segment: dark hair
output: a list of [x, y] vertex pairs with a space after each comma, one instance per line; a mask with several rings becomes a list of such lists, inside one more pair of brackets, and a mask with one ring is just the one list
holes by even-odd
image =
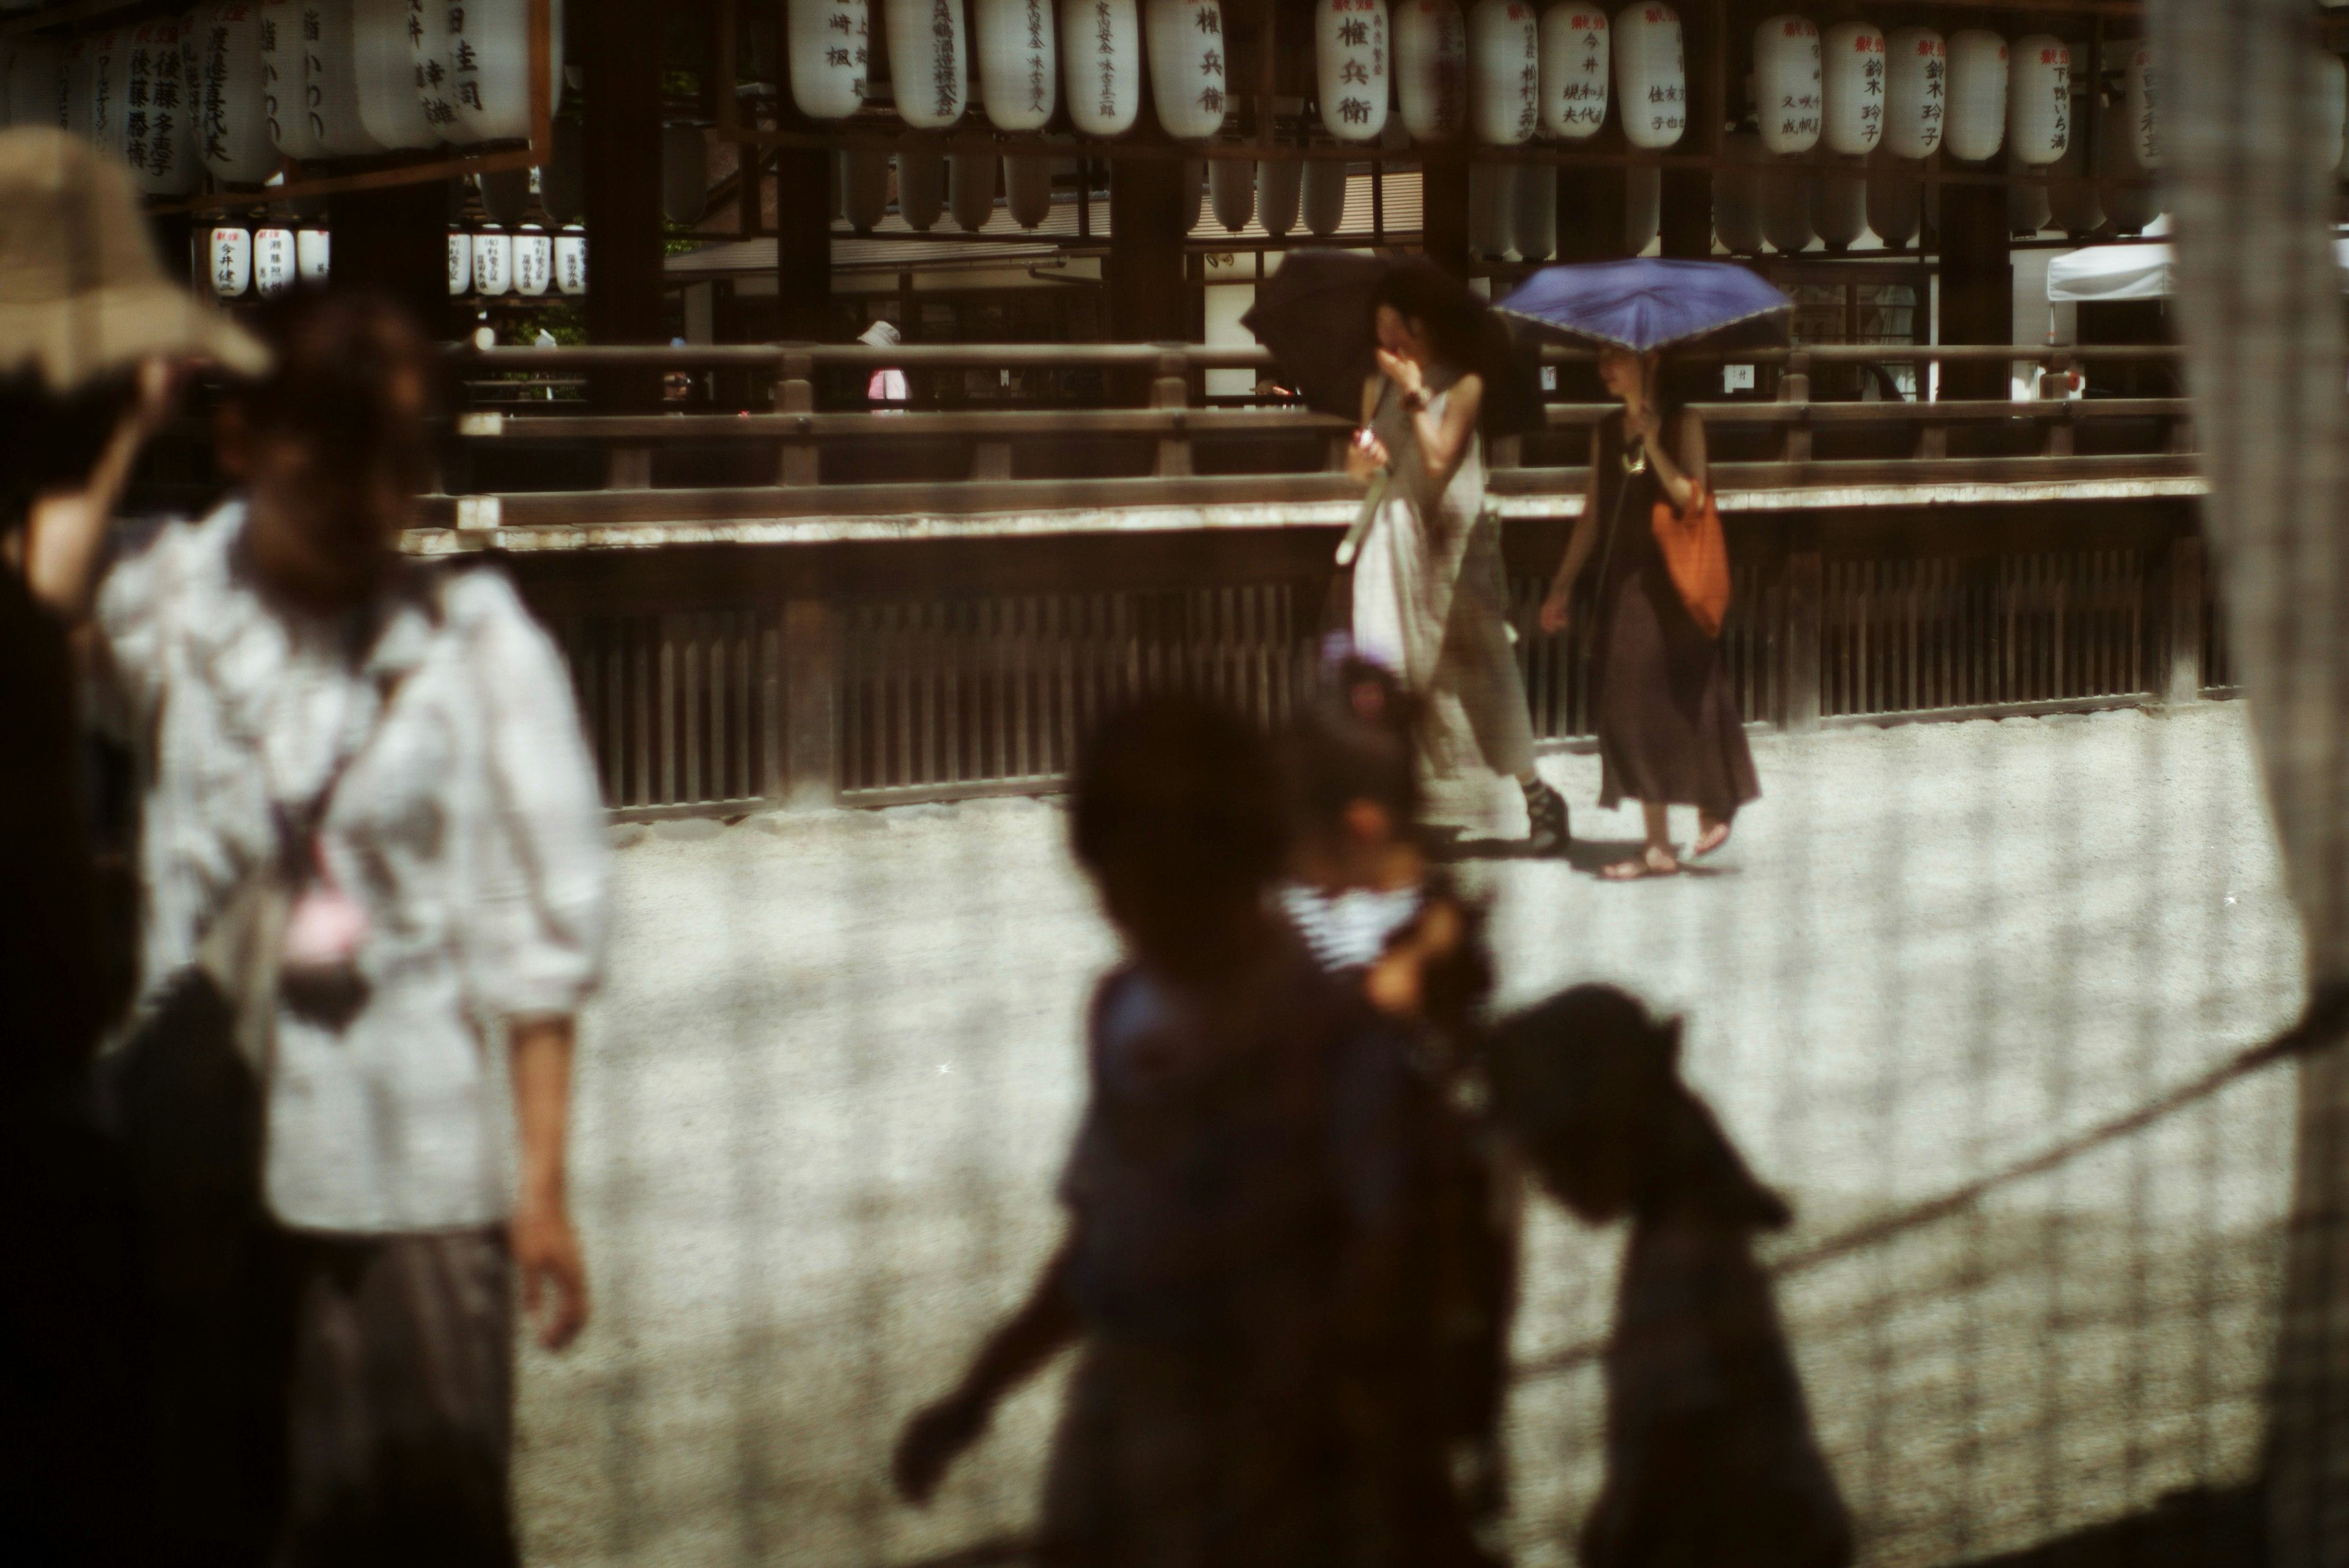
[[139, 399], [139, 369], [134, 366], [63, 394], [51, 390], [36, 369], [0, 377], [0, 534], [23, 527], [32, 502], [43, 493], [86, 481], [119, 426]]
[[1165, 957], [1206, 937], [1202, 928], [1256, 901], [1281, 867], [1288, 844], [1283, 802], [1270, 743], [1253, 725], [1221, 707], [1195, 697], [1168, 695], [1147, 697], [1106, 719], [1088, 740], [1077, 769], [1072, 815], [1072, 845], [1079, 859], [1100, 882], [1116, 915], [1143, 953]]
[[1289, 742], [1292, 784], [1299, 824], [1310, 832], [1329, 830], [1353, 801], [1369, 800], [1383, 808], [1401, 828], [1416, 822], [1423, 802], [1415, 754], [1422, 704], [1389, 670], [1360, 656], [1348, 656], [1300, 714]]
[[362, 293], [294, 293], [262, 315], [257, 324], [276, 355], [274, 373], [232, 394], [251, 438], [290, 438], [312, 448], [325, 473], [352, 478], [390, 473], [411, 490], [424, 488], [430, 442], [413, 400], [401, 397], [403, 384], [421, 387], [429, 403], [436, 364], [429, 341], [407, 313], [386, 298]]
[[1640, 999], [1612, 985], [1585, 985], [1570, 988], [1506, 1020], [1496, 1031], [1495, 1081], [1506, 1117], [1512, 1109], [1534, 1125], [1538, 1163], [1563, 1186], [1572, 1188], [1578, 1162], [1595, 1158], [1601, 1139], [1630, 1141], [1639, 1167], [1636, 1181], [1642, 1207], [1684, 1203], [1721, 1222], [1754, 1229], [1779, 1229], [1792, 1219], [1786, 1202], [1754, 1176], [1708, 1107], [1678, 1076], [1682, 1020], [1655, 1018]]
[[1397, 263], [1375, 288], [1371, 304], [1373, 319], [1379, 306], [1392, 307], [1407, 321], [1416, 321], [1428, 337], [1438, 362], [1460, 373], [1481, 369], [1493, 348], [1492, 332], [1506, 333], [1485, 311], [1481, 301], [1459, 281], [1420, 257]]

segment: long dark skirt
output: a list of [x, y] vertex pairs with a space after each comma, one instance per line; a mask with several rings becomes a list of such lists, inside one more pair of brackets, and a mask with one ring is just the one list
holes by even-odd
[[1754, 767], [1718, 645], [1688, 614], [1652, 543], [1641, 539], [1610, 577], [1599, 625], [1593, 683], [1595, 724], [1602, 763], [1601, 807], [1612, 808], [1626, 797], [1650, 803], [1693, 805], [1725, 821], [1760, 793]]

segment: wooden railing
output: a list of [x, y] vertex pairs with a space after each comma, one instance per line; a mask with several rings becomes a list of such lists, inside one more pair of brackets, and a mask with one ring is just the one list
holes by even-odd
[[[1204, 371], [1271, 368], [1262, 349], [1131, 345], [749, 346], [493, 349], [462, 356], [466, 377], [555, 377], [615, 371], [719, 373], [739, 388], [737, 407], [633, 414], [585, 413], [578, 401], [460, 412], [455, 432], [473, 460], [433, 503], [434, 521], [468, 531], [555, 524], [587, 529], [820, 519], [1047, 517], [1174, 508], [1312, 508], [1300, 522], [1360, 493], [1341, 471], [1347, 422], [1273, 399], [1248, 407], [1199, 406]], [[1699, 402], [1715, 449], [1715, 482], [1730, 511], [1777, 505], [1758, 491], [1924, 491], [1939, 487], [2059, 485], [2091, 499], [2101, 487], [2190, 483], [2196, 472], [2188, 404], [2176, 397], [1851, 401], [1814, 397], [1814, 380], [1840, 369], [1906, 366], [1930, 388], [1934, 369], [2035, 364], [2046, 375], [2111, 362], [2168, 366], [2176, 351], [2163, 348], [1837, 346], [1710, 356], [1758, 367], [1775, 398]], [[923, 372], [1085, 372], [1123, 390], [1133, 407], [823, 407], [818, 390], [827, 370], [864, 377], [881, 367]], [[1550, 404], [1543, 431], [1493, 443], [1491, 491], [1516, 515], [1572, 515], [1583, 487], [1584, 431], [1610, 410], [1603, 402]], [[528, 473], [509, 454], [567, 450], [569, 461]], [[1559, 367], [1588, 362], [1588, 354], [1548, 348], [1545, 361]]]

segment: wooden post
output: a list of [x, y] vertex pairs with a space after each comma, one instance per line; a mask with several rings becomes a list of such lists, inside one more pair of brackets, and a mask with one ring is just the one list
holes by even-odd
[[[1557, 171], [1557, 259], [1564, 263], [1619, 259], [1626, 254], [1627, 170], [1611, 166], [1560, 166]], [[1626, 148], [1616, 115], [1610, 115], [1599, 135], [1585, 144], [1593, 151], [1617, 152]]]
[[[1727, 41], [1722, 27], [1723, 6], [1713, 5], [1683, 5], [1680, 9], [1682, 26], [1687, 98], [1684, 132], [1677, 151], [1705, 153], [1715, 151], [1723, 119]], [[1710, 259], [1713, 236], [1711, 171], [1704, 168], [1666, 168], [1661, 176], [1661, 248], [1663, 256], [1686, 259]]]
[[[1997, 185], [1945, 184], [1940, 186], [1940, 342], [1944, 345], [2013, 345], [2013, 284], [2006, 189]], [[1944, 366], [1940, 377], [1941, 397], [1956, 399], [2004, 399], [2010, 396], [2010, 369], [2000, 363]]]
[[[1151, 407], [1158, 409], [1183, 409], [1188, 406], [1187, 356], [1179, 352], [1160, 355], [1152, 390]], [[1188, 477], [1193, 471], [1191, 444], [1186, 431], [1179, 428], [1174, 434], [1159, 439], [1154, 472], [1160, 477]]]
[[[631, 0], [577, 0], [573, 28], [590, 96], [584, 132], [585, 222], [590, 242], [592, 283], [585, 302], [588, 338], [596, 344], [655, 344], [665, 342], [663, 222], [660, 206], [660, 108], [664, 9]], [[659, 375], [650, 370], [602, 371], [591, 378], [595, 403], [606, 412], [655, 408], [659, 401]]]
[[451, 336], [448, 267], [449, 185], [436, 181], [336, 194], [328, 197], [328, 219], [334, 252], [329, 287], [365, 291], [391, 298], [412, 315], [429, 338], [438, 341]]
[[1456, 139], [1453, 145], [1426, 148], [1423, 154], [1423, 252], [1428, 260], [1457, 277], [1468, 276], [1468, 164]]
[[[781, 374], [774, 387], [777, 412], [807, 416], [814, 411], [813, 357], [805, 352], [786, 352], [781, 358]], [[780, 445], [777, 483], [787, 486], [809, 486], [820, 483], [820, 449], [812, 440], [788, 438]]]
[[837, 747], [838, 664], [837, 618], [832, 604], [823, 599], [795, 599], [785, 602], [782, 622], [782, 678], [785, 689], [784, 796], [792, 810], [825, 810], [837, 802], [839, 779]]
[[1821, 656], [1824, 602], [1822, 558], [1814, 542], [1799, 541], [1785, 561], [1785, 631], [1782, 728], [1794, 734], [1817, 730], [1821, 715]]
[[[1785, 370], [1780, 379], [1778, 397], [1780, 402], [1790, 405], [1807, 405], [1809, 401], [1809, 355], [1798, 350], [1789, 354]], [[1806, 419], [1786, 426], [1784, 441], [1783, 460], [1788, 463], [1808, 463], [1812, 457], [1812, 428]]]
[[2168, 668], [2160, 673], [2158, 689], [2164, 705], [2179, 706], [2200, 701], [2205, 650], [2206, 554], [2204, 542], [2198, 533], [2176, 537], [2168, 546], [2167, 567], [2168, 607]]

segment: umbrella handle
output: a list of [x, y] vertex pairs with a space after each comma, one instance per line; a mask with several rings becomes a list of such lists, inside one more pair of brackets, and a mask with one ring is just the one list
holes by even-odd
[[1340, 570], [1351, 567], [1381, 505], [1389, 485], [1390, 472], [1382, 469], [1371, 478], [1361, 510], [1337, 548], [1334, 563]]

